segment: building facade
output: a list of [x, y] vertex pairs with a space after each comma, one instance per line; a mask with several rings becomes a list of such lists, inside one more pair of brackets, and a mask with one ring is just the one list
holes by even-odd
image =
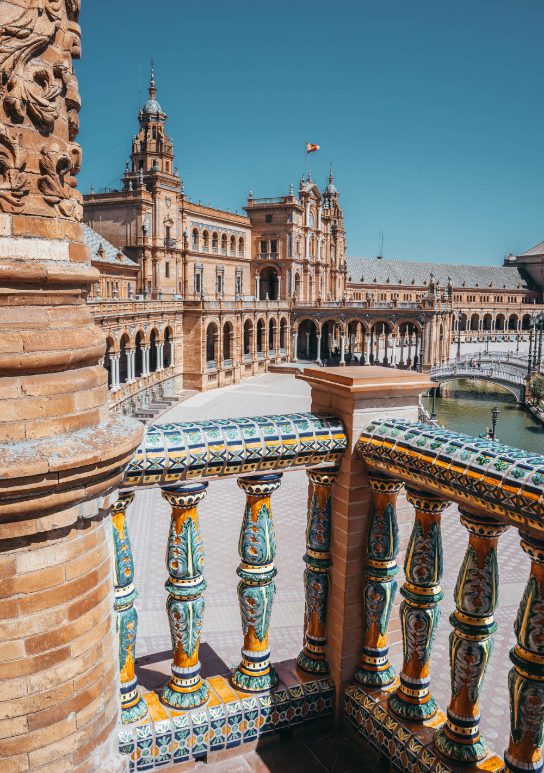
[[148, 99], [138, 114], [139, 131], [134, 138], [119, 189], [84, 196], [85, 237], [100, 277], [88, 297], [93, 315], [107, 335], [106, 363], [114, 408], [124, 412], [137, 412], [153, 399], [177, 396], [182, 388], [203, 390], [232, 383], [267, 370], [271, 365], [299, 359], [339, 363], [381, 364], [403, 368], [426, 369], [449, 360], [453, 342], [520, 341], [528, 337], [535, 315], [543, 308], [544, 242], [521, 256], [507, 256], [502, 267], [446, 265], [348, 256], [343, 214], [332, 171], [323, 190], [307, 175], [301, 178], [297, 192], [291, 184], [285, 196], [258, 199], [250, 192], [242, 215], [190, 201], [176, 165], [173, 143], [166, 131], [167, 116], [157, 98], [157, 85], [152, 71]]

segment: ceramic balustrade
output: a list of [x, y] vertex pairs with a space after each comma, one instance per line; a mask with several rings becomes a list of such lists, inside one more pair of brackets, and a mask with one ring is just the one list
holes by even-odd
[[[266, 695], [261, 708], [262, 715], [279, 680], [267, 645], [275, 586], [275, 541], [271, 497], [280, 486], [283, 472], [307, 467], [312, 496], [308, 514], [306, 569], [303, 577], [306, 601], [302, 656], [306, 670], [322, 681], [308, 682], [309, 696], [327, 689], [327, 711], [332, 711], [331, 684], [323, 679], [328, 670], [326, 650], [326, 606], [330, 564], [331, 490], [336, 474], [336, 465], [348, 445], [341, 421], [329, 415], [294, 414], [150, 426], [126, 474], [123, 489], [113, 512], [116, 577], [116, 608], [119, 617], [122, 719], [127, 731], [120, 738], [132, 738], [131, 726], [148, 722], [148, 703], [157, 734], [157, 703], [173, 717], [206, 708], [211, 690], [208, 680], [202, 679], [199, 652], [206, 585], [204, 577], [204, 548], [199, 526], [198, 507], [206, 495], [209, 480], [228, 476], [235, 477], [246, 498], [239, 543], [238, 592], [243, 638], [241, 663], [230, 675], [230, 686], [246, 694]], [[171, 510], [166, 555], [168, 597], [166, 607], [172, 642], [171, 676], [160, 690], [140, 696], [135, 673], [136, 624], [134, 566], [128, 534], [126, 510], [134, 498], [134, 488], [158, 485]], [[297, 706], [305, 692], [299, 686], [300, 695], [293, 690], [292, 704]], [[272, 722], [269, 718], [261, 730], [265, 735]], [[121, 749], [127, 754], [130, 745], [122, 740]]]
[[[362, 664], [346, 694], [346, 717], [362, 734], [376, 744], [376, 718], [395, 735], [395, 742], [386, 742], [381, 751], [391, 759], [418, 748], [428, 736], [428, 725], [439, 709], [429, 691], [431, 648], [439, 617], [438, 604], [443, 596], [440, 586], [443, 562], [440, 535], [441, 515], [451, 501], [459, 506], [461, 522], [468, 532], [468, 544], [455, 589], [450, 639], [451, 696], [445, 720], [435, 728], [432, 746], [425, 740], [426, 758], [424, 770], [456, 771], [468, 764], [487, 770], [505, 770], [515, 773], [544, 770], [542, 747], [544, 736], [544, 457], [484, 439], [471, 437], [421, 423], [384, 419], [374, 421], [361, 435], [356, 448], [368, 467], [370, 485], [374, 492], [374, 507], [369, 529], [367, 574], [363, 605], [364, 627]], [[509, 655], [514, 665], [509, 677], [511, 734], [504, 761], [491, 753], [480, 731], [480, 694], [492, 652], [499, 587], [497, 555], [499, 537], [511, 524], [520, 530], [522, 549], [531, 557], [531, 572], [514, 627], [518, 642]], [[403, 664], [398, 684], [387, 656], [387, 630], [393, 604], [398, 544], [395, 505], [398, 492], [405, 483], [408, 501], [415, 507], [415, 521], [406, 554], [405, 581], [400, 593], [405, 597], [399, 611], [403, 641]], [[389, 719], [384, 713], [378, 688], [388, 690]], [[397, 732], [398, 718], [407, 725]], [[421, 770], [416, 766], [405, 764], [407, 770]]]

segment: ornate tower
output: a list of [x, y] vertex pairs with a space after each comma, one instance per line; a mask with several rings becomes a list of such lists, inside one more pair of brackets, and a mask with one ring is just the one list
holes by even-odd
[[76, 141], [80, 100], [72, 61], [80, 55], [79, 0], [1, 0], [0, 11], [0, 573], [2, 589], [0, 640], [0, 713], [8, 718], [0, 745], [0, 756], [8, 769], [20, 769], [121, 770], [115, 739], [118, 710], [109, 517], [111, 498], [142, 434], [138, 421], [109, 417], [107, 402], [107, 374], [100, 362], [106, 346], [84, 300], [99, 274], [91, 266], [80, 223], [82, 207], [76, 179], [82, 154]]
[[341, 299], [345, 292], [347, 277], [347, 268], [345, 259], [346, 247], [343, 212], [339, 202], [339, 194], [335, 185], [331, 166], [328, 183], [323, 195], [323, 220], [328, 223], [328, 251], [327, 258], [328, 262], [327, 271], [329, 286], [329, 291], [333, 298]]
[[151, 70], [149, 88], [149, 97], [139, 113], [138, 117], [140, 128], [132, 143], [132, 150], [130, 161], [126, 167], [123, 181], [125, 188], [131, 186], [135, 188], [142, 179], [148, 189], [164, 183], [179, 189], [180, 179], [174, 167], [174, 153], [172, 140], [165, 134], [165, 125], [167, 117], [157, 99], [157, 91], [153, 64]]

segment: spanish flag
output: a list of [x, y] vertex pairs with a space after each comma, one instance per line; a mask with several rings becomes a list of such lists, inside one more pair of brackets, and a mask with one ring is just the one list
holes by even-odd
[[306, 143], [306, 152], [307, 154], [318, 151], [321, 147], [317, 144]]

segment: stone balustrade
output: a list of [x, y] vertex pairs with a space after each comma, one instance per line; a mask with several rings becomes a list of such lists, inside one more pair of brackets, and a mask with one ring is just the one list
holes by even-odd
[[[181, 762], [280, 730], [286, 723], [299, 724], [334, 711], [385, 757], [411, 771], [458, 771], [467, 765], [474, 770], [540, 771], [544, 712], [544, 644], [542, 612], [544, 593], [544, 540], [542, 536], [544, 457], [417, 422], [417, 394], [427, 376], [388, 372], [390, 411], [399, 417], [386, 419], [380, 410], [385, 378], [373, 383], [376, 374], [345, 369], [307, 369], [302, 377], [313, 385], [313, 413], [168, 424], [150, 427], [128, 470], [113, 517], [122, 713], [120, 748], [135, 771]], [[199, 651], [205, 600], [204, 550], [197, 511], [211, 480], [235, 475], [247, 501], [240, 522], [238, 589], [242, 632], [240, 663], [228, 676], [202, 678]], [[167, 612], [172, 638], [171, 676], [158, 692], [139, 694], [134, 671], [137, 622], [132, 562], [125, 512], [137, 488], [157, 485], [172, 508], [167, 548]], [[287, 689], [268, 642], [276, 579], [273, 499], [285, 472], [307, 466], [309, 489], [304, 579], [305, 615], [297, 666], [299, 683]], [[489, 750], [480, 729], [480, 691], [491, 657], [499, 590], [497, 560], [500, 537], [510, 525], [520, 530], [523, 550], [531, 557], [532, 569], [515, 624], [517, 643], [511, 653], [513, 665], [509, 681], [512, 723], [510, 740], [502, 758]], [[456, 585], [450, 635], [451, 700], [445, 713], [432, 694], [433, 644], [440, 619], [444, 562], [440, 528], [445, 509], [456, 502], [468, 542]], [[411, 528], [405, 557], [400, 609], [395, 604], [400, 543], [397, 500], [404, 487], [413, 516], [402, 525]], [[402, 667], [397, 677], [388, 654], [390, 626], [399, 626], [402, 640]], [[366, 561], [354, 539], [341, 536], [365, 510]], [[363, 560], [362, 582], [351, 596], [353, 561]], [[341, 415], [337, 418], [318, 409], [337, 400]], [[370, 493], [349, 504], [345, 521], [346, 496], [365, 490]], [[362, 620], [357, 638], [351, 617]], [[341, 566], [354, 547], [360, 554]], [[349, 389], [353, 402], [337, 399]], [[228, 718], [242, 713], [242, 724]], [[358, 667], [351, 656], [358, 649]]]

